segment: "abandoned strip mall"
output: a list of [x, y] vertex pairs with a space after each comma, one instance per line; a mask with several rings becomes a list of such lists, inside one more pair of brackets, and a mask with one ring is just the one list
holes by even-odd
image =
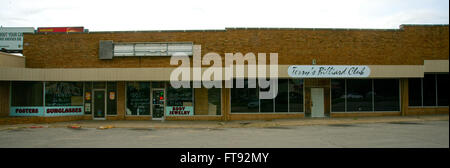
[[[23, 38], [23, 56], [4, 53], [0, 53], [0, 117], [11, 119], [27, 119], [39, 121], [104, 120], [265, 120], [291, 118], [322, 117], [401, 116], [431, 114], [448, 114], [449, 58], [449, 25], [400, 25], [398, 29], [268, 28], [228, 28], [221, 30], [141, 31], [113, 31], [49, 33], [24, 33]], [[222, 57], [221, 67], [224, 69], [226, 53], [241, 53], [245, 56], [249, 53], [267, 53], [267, 65], [273, 60], [269, 59], [269, 53], [277, 53], [277, 96], [271, 99], [261, 99], [260, 95], [269, 88], [259, 87], [255, 74], [251, 72], [250, 64], [245, 63], [245, 73], [241, 74], [234, 72], [231, 78], [223, 78], [222, 87], [226, 81], [236, 85], [236, 81], [243, 81], [244, 88], [221, 88], [191, 87], [197, 81], [190, 72], [190, 88], [174, 88], [170, 82], [171, 73], [180, 66], [171, 64], [171, 55], [178, 52], [185, 53], [190, 62], [191, 67], [196, 63], [194, 57], [202, 58], [209, 53], [216, 53]], [[201, 73], [208, 70], [209, 64], [202, 64]], [[267, 67], [267, 75], [272, 70]]]

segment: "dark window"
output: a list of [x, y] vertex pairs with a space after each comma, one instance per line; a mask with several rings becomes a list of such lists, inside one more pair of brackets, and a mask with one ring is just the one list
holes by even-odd
[[[166, 102], [167, 100], [167, 106], [193, 106], [193, 88], [178, 88], [174, 88], [169, 84], [166, 91], [167, 95]], [[192, 87], [192, 83], [189, 85]]]
[[423, 79], [423, 106], [436, 106], [436, 79], [434, 74], [425, 74], [425, 76]]
[[289, 89], [288, 91], [289, 80], [287, 79], [278, 79], [278, 90], [277, 95], [275, 99], [275, 112], [289, 112], [288, 105], [289, 100], [288, 102]]
[[152, 82], [151, 85], [152, 88], [165, 88], [165, 86], [166, 82]]
[[233, 83], [234, 88], [230, 89], [231, 91], [231, 113], [258, 113], [259, 111], [259, 89], [257, 88], [248, 88], [248, 81], [246, 78], [244, 84], [244, 88], [236, 88], [236, 81], [234, 78]]
[[374, 82], [374, 105], [375, 111], [400, 111], [399, 98], [399, 85], [398, 80], [394, 79], [375, 79]]
[[364, 79], [357, 79], [353, 80], [347, 80], [347, 92], [346, 96], [347, 100], [347, 111], [373, 111], [372, 106], [372, 80]]
[[45, 105], [48, 106], [82, 106], [83, 104], [83, 83], [81, 82], [46, 82], [45, 87]]
[[303, 80], [301, 79], [289, 79], [289, 112], [303, 112], [303, 102], [304, 104], [303, 95]]
[[408, 80], [408, 92], [409, 106], [422, 106], [422, 79], [420, 78], [411, 78], [409, 79]]
[[345, 80], [343, 79], [332, 79], [331, 82], [331, 93], [332, 101], [331, 99], [332, 104], [331, 111], [336, 112], [344, 112], [345, 110]]
[[43, 82], [12, 82], [11, 98], [12, 98], [11, 102], [11, 106], [43, 106]]
[[108, 82], [107, 85], [107, 114], [110, 115], [116, 115], [117, 113], [117, 86], [116, 82]]
[[438, 106], [448, 106], [448, 97], [449, 75], [447, 74], [438, 74], [437, 77], [437, 86], [438, 102]]
[[126, 114], [129, 115], [150, 115], [150, 83], [148, 82], [128, 82], [127, 85], [126, 95], [127, 103]]
[[[274, 111], [274, 99], [260, 99], [260, 112], [262, 112], [273, 113]], [[260, 92], [268, 92], [270, 90], [270, 86], [266, 87], [268, 88], [260, 88]]]
[[105, 89], [106, 87], [106, 82], [93, 82], [93, 88], [96, 89]]

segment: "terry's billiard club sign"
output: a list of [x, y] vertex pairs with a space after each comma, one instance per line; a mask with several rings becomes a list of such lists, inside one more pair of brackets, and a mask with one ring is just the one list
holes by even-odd
[[290, 77], [303, 78], [361, 78], [368, 77], [370, 74], [370, 68], [367, 66], [360, 66], [338, 65], [293, 65], [288, 68], [288, 74]]

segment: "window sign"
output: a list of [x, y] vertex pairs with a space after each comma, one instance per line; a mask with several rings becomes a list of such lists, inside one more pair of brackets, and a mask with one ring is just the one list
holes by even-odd
[[115, 100], [115, 92], [109, 92], [109, 99], [111, 100]]
[[91, 112], [91, 103], [85, 103], [85, 112]]
[[85, 95], [85, 100], [89, 101], [90, 99], [91, 101], [91, 92], [86, 92]]
[[42, 116], [44, 111], [44, 108], [42, 107], [11, 107], [10, 110], [10, 116]]
[[44, 116], [66, 116], [79, 115], [84, 115], [83, 106], [67, 106], [65, 107], [45, 107], [45, 111]]
[[193, 106], [166, 106], [166, 116], [193, 116], [194, 114]]

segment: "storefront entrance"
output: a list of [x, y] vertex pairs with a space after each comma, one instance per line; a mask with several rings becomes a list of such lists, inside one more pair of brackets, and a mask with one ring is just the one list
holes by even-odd
[[106, 94], [105, 90], [94, 90], [93, 93], [93, 119], [96, 120], [103, 120], [105, 119], [106, 109], [106, 101], [105, 96], [106, 98]]
[[165, 89], [161, 88], [157, 88], [159, 89], [152, 89], [151, 93], [152, 99], [151, 97], [152, 102], [152, 106], [151, 104], [152, 110], [152, 119], [155, 120], [162, 120], [164, 119], [165, 105]]
[[312, 100], [311, 107], [311, 117], [324, 117], [324, 89], [322, 88], [311, 88], [311, 102]]

